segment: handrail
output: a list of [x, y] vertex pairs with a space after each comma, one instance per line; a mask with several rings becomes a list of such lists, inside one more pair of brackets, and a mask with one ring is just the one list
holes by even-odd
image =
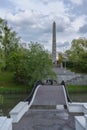
[[65, 89], [68, 102], [72, 102], [69, 95], [68, 91], [65, 84], [64, 80], [62, 80], [61, 85], [65, 85], [64, 86]]
[[36, 81], [32, 90], [30, 94], [25, 101], [29, 101], [27, 102], [30, 103], [34, 93], [38, 85], [43, 85], [42, 81], [41, 80], [37, 80], [39, 81]]
[[[38, 85], [43, 85], [42, 81], [41, 80], [37, 80], [39, 81], [36, 81], [32, 90], [28, 97], [27, 97], [25, 101], [29, 101], [27, 102], [30, 103], [34, 93]], [[61, 83], [62, 86], [63, 84], [65, 89], [68, 102], [72, 102], [69, 96], [67, 89], [65, 85], [65, 82], [63, 80]], [[50, 82], [52, 83], [54, 82]], [[50, 79], [50, 81], [51, 81], [51, 80]], [[51, 85], [52, 85], [53, 84], [51, 84]]]
[[57, 81], [52, 79], [47, 79], [46, 82], [46, 84], [53, 85], [55, 82], [57, 85]]

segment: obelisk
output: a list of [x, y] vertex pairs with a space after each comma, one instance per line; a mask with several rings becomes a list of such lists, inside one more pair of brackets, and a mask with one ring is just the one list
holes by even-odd
[[53, 63], [56, 63], [56, 24], [54, 20], [52, 27], [52, 59]]

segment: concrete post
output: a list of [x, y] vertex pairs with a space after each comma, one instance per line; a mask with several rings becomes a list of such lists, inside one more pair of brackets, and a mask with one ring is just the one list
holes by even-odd
[[87, 113], [85, 116], [85, 122], [86, 126], [85, 127], [86, 129], [84, 130], [87, 130]]

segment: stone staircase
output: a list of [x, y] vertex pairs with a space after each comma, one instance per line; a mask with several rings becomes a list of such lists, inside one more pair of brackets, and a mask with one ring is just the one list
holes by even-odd
[[70, 80], [68, 80], [67, 79], [66, 84], [77, 85], [87, 85], [87, 75], [80, 75], [76, 77], [75, 77]]
[[61, 83], [63, 79], [64, 80], [66, 84], [79, 85], [87, 85], [87, 75], [80, 74], [74, 73], [76, 72], [71, 72], [71, 71], [64, 68], [60, 68], [56, 67], [54, 69], [55, 74], [56, 72], [57, 78], [58, 79], [56, 79], [58, 83]]

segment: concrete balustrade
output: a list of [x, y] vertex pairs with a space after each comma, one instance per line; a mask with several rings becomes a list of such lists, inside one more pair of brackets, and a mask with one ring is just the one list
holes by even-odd
[[87, 113], [85, 116], [86, 128], [86, 130], [87, 130]]
[[12, 130], [12, 119], [10, 118], [4, 117], [6, 116], [1, 116], [0, 119], [0, 130]]
[[28, 102], [20, 102], [9, 112], [11, 113], [9, 113], [11, 118], [12, 118], [14, 123], [17, 123], [22, 117], [25, 113], [26, 112], [28, 111], [29, 105], [28, 107]]
[[76, 130], [86, 130], [86, 128], [85, 117], [83, 116], [75, 116], [75, 122]]
[[87, 103], [83, 103], [75, 102], [71, 102], [73, 103], [68, 103], [68, 108], [69, 112], [80, 113], [85, 113], [86, 115], [87, 111]]
[[83, 104], [83, 110], [84, 114], [87, 114], [87, 103]]
[[76, 116], [75, 119], [76, 130], [87, 130], [87, 115], [83, 115], [85, 116]]
[[76, 130], [87, 130], [87, 103], [70, 103], [69, 102], [68, 107], [69, 112], [79, 113], [83, 113], [83, 116], [75, 116], [75, 122]]

